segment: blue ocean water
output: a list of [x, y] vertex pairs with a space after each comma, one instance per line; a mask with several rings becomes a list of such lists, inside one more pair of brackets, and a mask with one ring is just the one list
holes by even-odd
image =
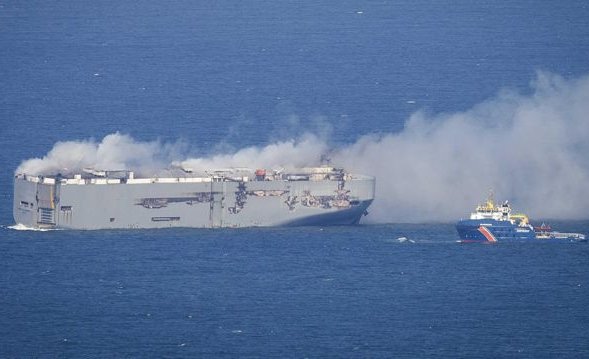
[[[507, 2], [343, 1], [333, 4], [304, 1], [211, 2], [178, 0], [169, 2], [9, 1], [0, 4], [0, 225], [0, 357], [510, 357], [585, 357], [589, 351], [587, 244], [458, 245], [452, 224], [388, 224], [330, 228], [68, 232], [33, 232], [12, 230], [12, 174], [23, 159], [42, 156], [58, 141], [97, 138], [120, 130], [139, 140], [187, 141], [196, 155], [203, 155], [295, 137], [304, 132], [326, 132], [333, 143], [353, 143], [361, 134], [399, 132], [409, 115], [420, 108], [434, 113], [459, 111], [471, 108], [506, 87], [526, 92], [537, 70], [547, 70], [572, 79], [589, 73], [589, 7], [583, 0], [558, 3], [519, 0]], [[551, 222], [561, 231], [589, 232], [588, 221]], [[396, 242], [401, 235], [417, 240], [414, 244]]]
[[[589, 246], [582, 244], [531, 243], [503, 245], [459, 245], [452, 225], [397, 225], [320, 228], [278, 229], [52, 232], [3, 235], [0, 247], [3, 258], [0, 268], [3, 292], [0, 300], [2, 355], [6, 357], [386, 357], [585, 357], [589, 351], [588, 315], [589, 280], [586, 274]], [[589, 231], [588, 223], [575, 223], [570, 229]], [[396, 238], [406, 235], [417, 243], [399, 243]]]

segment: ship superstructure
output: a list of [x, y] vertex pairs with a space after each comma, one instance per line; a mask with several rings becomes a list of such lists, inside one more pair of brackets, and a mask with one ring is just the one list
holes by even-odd
[[86, 169], [80, 173], [72, 175], [33, 176], [25, 174], [16, 174], [14, 182], [14, 199], [13, 212], [16, 223], [35, 228], [101, 229], [114, 228], [147, 228], [180, 227], [215, 228], [224, 227], [355, 224], [359, 222], [374, 198], [375, 178], [368, 176], [352, 174], [338, 168], [323, 166], [288, 171], [259, 169], [255, 170], [230, 168], [208, 171], [198, 174], [187, 168], [169, 170], [165, 176], [151, 177], [138, 177], [131, 171], [114, 171]]

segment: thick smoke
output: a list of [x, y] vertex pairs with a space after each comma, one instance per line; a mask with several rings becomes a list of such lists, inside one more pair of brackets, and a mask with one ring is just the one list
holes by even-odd
[[240, 150], [232, 154], [225, 154], [217, 155], [205, 158], [191, 158], [177, 163], [183, 167], [202, 172], [207, 170], [231, 167], [266, 168], [277, 168], [281, 167], [286, 169], [317, 165], [321, 162], [322, 155], [326, 153], [328, 149], [326, 142], [311, 134], [307, 134], [296, 140], [285, 141], [273, 143], [262, 148], [254, 147], [248, 147]]
[[22, 163], [15, 172], [39, 175], [44, 175], [60, 173], [65, 174], [79, 173], [84, 168], [119, 170], [132, 169], [141, 174], [153, 174], [168, 166], [169, 162], [175, 158], [182, 150], [183, 145], [181, 142], [174, 144], [163, 144], [159, 142], [139, 142], [128, 136], [117, 132], [106, 136], [99, 142], [92, 140], [57, 142], [49, 153], [42, 158], [29, 159]]
[[264, 147], [248, 147], [231, 154], [221, 154], [197, 158], [182, 157], [177, 145], [168, 145], [157, 142], [138, 142], [127, 136], [116, 133], [107, 136], [100, 142], [92, 141], [60, 142], [42, 159], [24, 161], [16, 171], [34, 174], [73, 172], [85, 167], [140, 170], [144, 173], [155, 173], [173, 164], [192, 168], [196, 171], [231, 167], [270, 168], [287, 168], [317, 165], [328, 151], [333, 164], [355, 172], [374, 175], [377, 179], [376, 199], [370, 210], [367, 222], [409, 222], [454, 220], [464, 216], [493, 189], [497, 200], [509, 199], [516, 209], [520, 209], [537, 218], [588, 218], [589, 211], [589, 77], [567, 81], [555, 75], [540, 73], [532, 84], [530, 95], [523, 95], [510, 91], [503, 91], [496, 97], [462, 113], [431, 115], [421, 112], [416, 113], [407, 121], [403, 132], [364, 136], [350, 146], [330, 149], [326, 141], [314, 135], [305, 135], [297, 139], [272, 143]]
[[555, 75], [540, 73], [532, 85], [533, 94], [526, 96], [506, 91], [466, 112], [447, 115], [429, 116], [423, 113], [415, 113], [407, 122], [404, 131], [399, 133], [364, 137], [351, 146], [343, 149], [334, 158], [337, 162], [356, 171], [370, 173], [377, 177], [377, 198], [372, 209], [372, 221], [398, 221], [451, 220], [465, 216], [475, 204], [484, 200], [489, 189], [494, 189], [496, 200], [510, 200], [516, 209], [524, 210], [536, 218], [589, 218], [589, 76], [569, 82]]

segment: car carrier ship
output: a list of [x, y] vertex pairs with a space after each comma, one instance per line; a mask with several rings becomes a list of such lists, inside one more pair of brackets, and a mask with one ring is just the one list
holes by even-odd
[[165, 177], [138, 177], [131, 170], [117, 171], [86, 169], [77, 174], [42, 176], [20, 173], [15, 175], [13, 214], [16, 223], [32, 228], [91, 229], [115, 229], [183, 227], [211, 228], [265, 226], [345, 225], [358, 223], [374, 199], [375, 181], [374, 177], [352, 174], [338, 168], [323, 166], [288, 171], [278, 170], [221, 169], [197, 174], [190, 169], [180, 168], [169, 170]]
[[471, 242], [482, 242], [486, 243], [505, 242], [517, 242], [533, 240], [552, 241], [560, 241], [581, 242], [586, 241], [585, 235], [578, 233], [565, 233], [552, 231], [550, 227], [544, 224], [538, 227], [533, 227], [530, 223], [528, 216], [524, 214], [513, 214], [510, 204], [506, 200], [502, 205], [495, 204], [492, 192], [485, 203], [477, 206], [475, 212], [471, 213], [470, 218], [461, 220], [457, 223], [456, 228], [460, 238], [460, 242], [466, 243]]

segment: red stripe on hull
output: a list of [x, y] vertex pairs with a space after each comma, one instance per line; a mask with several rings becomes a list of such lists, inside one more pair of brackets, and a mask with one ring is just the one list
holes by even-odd
[[482, 233], [485, 238], [490, 242], [497, 242], [496, 238], [493, 235], [486, 227], [482, 226], [481, 225], [478, 229], [480, 233]]

